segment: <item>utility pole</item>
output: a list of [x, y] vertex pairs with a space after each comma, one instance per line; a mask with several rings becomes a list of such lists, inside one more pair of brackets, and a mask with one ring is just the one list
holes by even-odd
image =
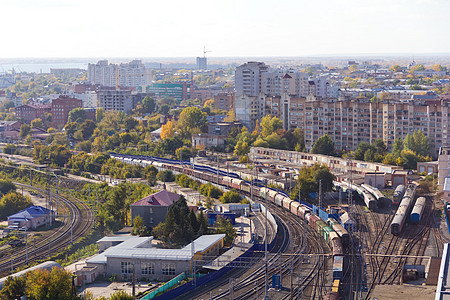
[[267, 184], [267, 180], [265, 180], [266, 193], [265, 196], [265, 244], [265, 284], [264, 288], [265, 292], [265, 299], [267, 300], [269, 299], [268, 294], [268, 252], [267, 254], [268, 248], [268, 211]]
[[218, 153], [216, 157], [217, 157], [217, 185], [219, 185], [219, 158]]
[[233, 300], [234, 298], [233, 292], [234, 290], [234, 282], [233, 278], [230, 278], [229, 284], [229, 288], [230, 300]]
[[319, 183], [319, 208], [322, 209], [322, 181], [320, 178]]

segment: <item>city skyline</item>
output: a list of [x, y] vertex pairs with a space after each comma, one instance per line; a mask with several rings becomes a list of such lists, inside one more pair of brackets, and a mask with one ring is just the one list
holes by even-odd
[[450, 2], [439, 0], [391, 1], [338, 1], [325, 0], [317, 2], [297, 1], [284, 1], [274, 6], [270, 1], [230, 1], [225, 5], [213, 5], [206, 1], [155, 3], [135, 1], [133, 5], [125, 6], [119, 1], [50, 1], [8, 1], [0, 3], [4, 16], [4, 24], [14, 24], [14, 30], [4, 32], [5, 45], [0, 51], [0, 58], [35, 57], [190, 57], [203, 56], [203, 47], [212, 51], [206, 56], [214, 57], [315, 56], [363, 54], [437, 54], [450, 52], [450, 41], [444, 39], [450, 25], [448, 14]]

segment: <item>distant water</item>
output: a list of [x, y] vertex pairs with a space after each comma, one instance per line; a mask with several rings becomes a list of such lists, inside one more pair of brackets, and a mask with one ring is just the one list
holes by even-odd
[[0, 74], [8, 71], [13, 69], [18, 73], [22, 72], [35, 73], [50, 73], [50, 68], [72, 68], [87, 69], [88, 63], [19, 63], [17, 64], [0, 64]]

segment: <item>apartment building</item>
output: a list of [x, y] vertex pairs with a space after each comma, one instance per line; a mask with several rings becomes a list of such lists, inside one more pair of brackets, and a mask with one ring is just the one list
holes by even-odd
[[274, 97], [269, 97], [261, 93], [258, 97], [249, 97], [244, 95], [236, 98], [236, 118], [244, 124], [249, 130], [253, 130], [257, 119], [261, 119], [265, 115], [276, 116], [282, 120], [284, 129], [303, 128], [306, 146], [310, 150], [315, 140], [327, 133], [335, 142], [336, 149], [355, 150], [361, 142], [370, 142], [376, 139], [383, 139], [388, 147], [392, 149], [395, 139], [399, 138], [404, 139], [407, 134], [421, 129], [429, 139], [432, 155], [437, 156], [440, 146], [450, 146], [450, 136], [448, 131], [450, 115], [449, 106], [450, 101], [444, 99], [435, 101], [401, 101], [393, 100], [375, 103], [365, 98], [356, 98], [351, 100], [325, 99], [316, 98], [312, 95], [305, 97], [292, 97], [286, 94]]
[[120, 90], [106, 89], [102, 89], [97, 92], [98, 98], [99, 107], [103, 108], [106, 111], [112, 110], [119, 111], [127, 113], [133, 109], [133, 97], [130, 90]]
[[111, 64], [106, 60], [101, 60], [96, 64], [88, 64], [88, 69], [87, 73], [88, 81], [93, 84], [97, 84], [110, 87], [118, 85], [122, 87], [134, 87], [145, 86], [151, 84], [152, 78], [152, 73], [150, 69], [145, 68], [144, 64], [139, 60], [134, 60], [128, 63], [115, 64]]
[[269, 66], [262, 62], [248, 62], [236, 68], [235, 77], [235, 86], [237, 95], [242, 95], [244, 94], [251, 97], [258, 96], [262, 89], [262, 74], [269, 71]]
[[73, 98], [68, 96], [60, 95], [57, 99], [53, 99], [51, 105], [52, 120], [53, 126], [58, 127], [62, 127], [67, 123], [69, 112], [74, 109], [83, 107], [83, 101], [79, 99]]
[[229, 110], [234, 108], [235, 102], [235, 94], [233, 93], [219, 93], [218, 95], [214, 96], [214, 108], [217, 109], [229, 111]]

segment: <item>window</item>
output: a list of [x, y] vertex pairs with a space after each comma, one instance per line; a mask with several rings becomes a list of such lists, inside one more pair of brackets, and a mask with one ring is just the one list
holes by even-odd
[[154, 270], [154, 263], [143, 263], [142, 266], [142, 274], [145, 275], [153, 275], [155, 273]]
[[131, 262], [121, 262], [121, 274], [132, 274], [133, 272]]
[[175, 265], [173, 264], [163, 264], [162, 270], [162, 274], [165, 275], [175, 275]]

